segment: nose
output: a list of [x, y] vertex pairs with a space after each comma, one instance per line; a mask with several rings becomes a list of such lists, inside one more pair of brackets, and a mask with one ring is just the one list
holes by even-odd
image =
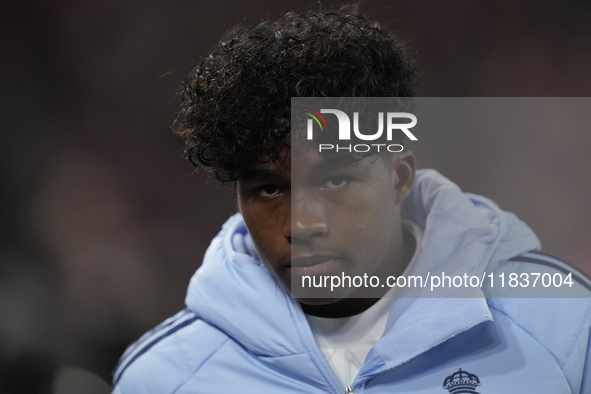
[[290, 243], [300, 241], [307, 241], [313, 238], [322, 237], [328, 232], [328, 225], [322, 202], [318, 198], [302, 193], [292, 193], [291, 210], [291, 216], [289, 234]]

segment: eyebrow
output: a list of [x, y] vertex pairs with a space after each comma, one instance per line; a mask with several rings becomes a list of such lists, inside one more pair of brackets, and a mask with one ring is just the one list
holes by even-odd
[[246, 181], [256, 181], [265, 180], [273, 178], [281, 178], [282, 174], [277, 171], [266, 169], [253, 169], [249, 170], [242, 175], [241, 180]]
[[[332, 156], [324, 158], [319, 162], [313, 165], [310, 169], [311, 172], [315, 172], [332, 171], [350, 167], [356, 167], [359, 163], [360, 160], [349, 160]], [[256, 168], [247, 171], [241, 176], [240, 180], [247, 182], [263, 181], [271, 179], [283, 178], [283, 174], [279, 171], [262, 168], [260, 169]]]
[[323, 159], [319, 162], [315, 164], [311, 167], [311, 172], [332, 171], [341, 169], [345, 168], [354, 167], [358, 166], [360, 160], [350, 160], [344, 159], [340, 157], [328, 157]]

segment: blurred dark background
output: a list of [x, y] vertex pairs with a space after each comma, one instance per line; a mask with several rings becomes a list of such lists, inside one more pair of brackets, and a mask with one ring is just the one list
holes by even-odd
[[[267, 15], [275, 19], [287, 10], [320, 6], [310, 1], [87, 0], [5, 1], [0, 2], [1, 103], [0, 138], [0, 385], [1, 393], [41, 393], [108, 392], [111, 372], [124, 348], [148, 329], [182, 308], [188, 280], [200, 263], [203, 252], [226, 218], [235, 211], [230, 191], [194, 172], [181, 158], [182, 148], [169, 131], [178, 103], [175, 94], [182, 81], [201, 56], [206, 56], [227, 29], [244, 19], [254, 22]], [[455, 1], [381, 1], [361, 2], [360, 11], [394, 30], [415, 50], [420, 64], [420, 96], [591, 96], [591, 5], [588, 1], [504, 0], [493, 2]], [[532, 143], [486, 160], [471, 153], [471, 144], [479, 144], [478, 134], [451, 137], [466, 144], [453, 154], [443, 154], [445, 146], [425, 146], [419, 156], [420, 167], [434, 166], [467, 191], [485, 194], [529, 223], [541, 238], [543, 247], [591, 274], [591, 209], [591, 162], [588, 151], [591, 141], [588, 132], [569, 133], [559, 129], [555, 133], [531, 134]], [[342, 2], [323, 1], [322, 9]]]

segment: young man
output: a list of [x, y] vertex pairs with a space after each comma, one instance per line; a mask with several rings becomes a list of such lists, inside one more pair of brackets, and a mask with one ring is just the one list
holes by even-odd
[[[457, 186], [434, 171], [416, 171], [414, 154], [403, 148], [402, 140], [391, 140], [402, 149], [337, 156], [308, 148], [318, 140], [301, 138], [306, 126], [292, 120], [292, 97], [409, 97], [414, 95], [415, 65], [402, 44], [387, 31], [349, 9], [324, 13], [288, 13], [278, 21], [234, 28], [186, 79], [182, 106], [174, 130], [186, 141], [188, 155], [196, 166], [209, 170], [220, 182], [231, 182], [240, 212], [229, 219], [211, 245], [190, 284], [186, 300], [187, 308], [140, 338], [126, 351], [114, 373], [114, 393], [382, 393], [405, 392], [428, 393], [587, 393], [591, 391], [591, 282], [565, 263], [539, 252], [539, 241], [526, 225], [485, 198], [462, 193]], [[406, 293], [402, 286], [344, 285], [304, 286], [305, 278], [375, 277], [383, 285], [390, 278], [425, 278], [433, 273], [444, 279], [446, 273], [467, 278], [529, 273], [571, 275], [573, 292], [580, 298], [511, 298], [519, 294], [507, 286], [497, 298], [483, 298], [497, 289], [479, 285], [476, 291], [440, 293], [430, 297], [422, 286]], [[306, 107], [307, 112], [324, 131], [321, 113]]]

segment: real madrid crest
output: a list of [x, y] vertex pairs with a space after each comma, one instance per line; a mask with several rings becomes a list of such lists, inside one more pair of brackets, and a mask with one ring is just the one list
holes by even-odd
[[448, 390], [450, 394], [460, 394], [464, 393], [469, 394], [480, 394], [474, 390], [476, 387], [480, 386], [480, 381], [478, 377], [474, 374], [464, 371], [460, 367], [460, 369], [449, 376], [444, 380], [443, 384], [443, 388]]

